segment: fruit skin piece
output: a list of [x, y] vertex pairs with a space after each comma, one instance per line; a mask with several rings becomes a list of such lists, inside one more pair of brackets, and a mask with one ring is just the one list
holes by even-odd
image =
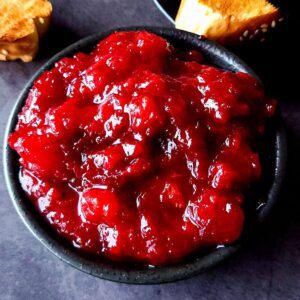
[[[240, 235], [243, 228], [244, 216], [243, 210], [240, 206], [243, 200], [240, 195], [232, 193], [219, 193], [215, 190], [209, 188], [204, 190], [198, 198], [198, 199], [193, 202], [189, 202], [186, 208], [184, 215], [185, 225], [188, 231], [192, 229], [190, 227], [192, 223], [199, 231], [199, 238], [203, 243], [210, 244], [226, 244], [234, 242]], [[204, 235], [206, 239], [203, 239]]]
[[175, 22], [177, 28], [205, 36], [210, 39], [215, 40], [223, 44], [234, 44], [246, 41], [254, 38], [260, 38], [266, 32], [267, 27], [273, 28], [273, 24], [279, 20], [281, 15], [278, 9], [265, 0], [252, 0], [248, 1], [234, 0], [182, 0]]
[[87, 190], [82, 193], [79, 202], [79, 214], [84, 222], [86, 221], [97, 224], [104, 223], [113, 225], [115, 222], [119, 212], [119, 200], [115, 194], [116, 193], [103, 189], [93, 188]]

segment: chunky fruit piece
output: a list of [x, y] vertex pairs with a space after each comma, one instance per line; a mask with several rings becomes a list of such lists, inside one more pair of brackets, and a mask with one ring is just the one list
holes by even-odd
[[9, 144], [20, 156], [22, 187], [40, 212], [57, 231], [77, 248], [118, 261], [133, 261], [145, 264], [160, 265], [176, 262], [199, 249], [231, 243], [238, 239], [243, 229], [244, 214], [242, 208], [245, 190], [261, 175], [260, 157], [253, 149], [258, 149], [257, 139], [263, 134], [266, 121], [275, 112], [275, 102], [265, 96], [258, 82], [247, 74], [227, 72], [204, 64], [203, 54], [193, 51], [184, 52], [174, 49], [166, 40], [148, 32], [120, 32], [111, 35], [98, 44], [91, 54], [80, 54], [60, 60], [52, 70], [46, 72], [36, 81], [20, 114], [16, 130], [9, 136]]
[[119, 201], [115, 194], [107, 190], [103, 190], [98, 188], [93, 188], [83, 192], [80, 198], [79, 203], [79, 208], [81, 217], [83, 221], [87, 221], [93, 223], [99, 224], [103, 222], [108, 224], [110, 223], [114, 224], [119, 212], [119, 204], [118, 206]]

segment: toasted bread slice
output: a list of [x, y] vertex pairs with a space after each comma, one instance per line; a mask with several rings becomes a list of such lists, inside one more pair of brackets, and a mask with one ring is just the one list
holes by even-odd
[[20, 59], [26, 62], [31, 61], [38, 51], [39, 39], [46, 31], [49, 25], [52, 8], [51, 3], [46, 0], [0, 0], [0, 9], [1, 13], [0, 20], [0, 60], [11, 60]]
[[275, 27], [277, 21], [281, 20], [279, 10], [271, 4], [265, 0], [182, 0], [178, 14], [176, 18], [176, 27], [183, 30], [189, 31], [226, 44], [251, 39], [267, 32], [269, 27]]

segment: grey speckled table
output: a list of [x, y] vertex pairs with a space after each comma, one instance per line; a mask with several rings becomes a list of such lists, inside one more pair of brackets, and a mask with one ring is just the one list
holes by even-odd
[[[295, 69], [297, 61], [291, 60], [299, 50], [290, 42], [287, 46], [290, 51], [283, 52], [274, 46], [269, 49], [271, 55], [261, 54], [265, 56], [262, 63], [256, 66], [256, 70], [265, 78], [270, 89], [279, 96], [288, 132], [289, 152], [288, 174], [278, 208], [265, 231], [248, 247], [231, 260], [209, 272], [188, 280], [172, 284], [151, 286], [132, 286], [114, 283], [94, 278], [78, 271], [55, 258], [29, 233], [16, 214], [8, 196], [2, 174], [0, 180], [0, 300], [17, 299], [121, 299], [244, 299], [300, 299], [300, 168], [300, 97], [296, 78], [291, 84], [292, 77], [289, 73], [292, 62]], [[137, 25], [170, 25], [153, 4], [151, 0], [91, 0], [87, 1], [75, 0], [64, 1], [54, 0], [54, 15], [52, 28], [48, 38], [44, 43], [39, 57], [34, 63], [24, 64], [20, 62], [0, 63], [0, 104], [1, 114], [0, 123], [2, 140], [7, 117], [21, 89], [30, 77], [47, 58], [70, 43], [97, 31], [101, 31], [120, 26]], [[273, 70], [267, 74], [262, 70]]]

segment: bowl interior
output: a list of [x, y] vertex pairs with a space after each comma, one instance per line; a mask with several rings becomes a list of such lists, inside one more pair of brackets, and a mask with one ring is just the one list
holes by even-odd
[[[4, 173], [9, 192], [15, 208], [25, 224], [35, 237], [60, 259], [85, 272], [101, 278], [119, 282], [142, 284], [150, 284], [174, 281], [192, 276], [215, 265], [231, 255], [239, 249], [241, 242], [211, 251], [207, 254], [196, 257], [179, 264], [152, 269], [123, 265], [105, 261], [99, 258], [88, 255], [71, 246], [68, 242], [61, 238], [41, 216], [36, 210], [23, 191], [18, 178], [19, 168], [18, 155], [8, 147], [7, 141], [9, 133], [13, 131], [17, 122], [17, 116], [25, 102], [29, 90], [34, 82], [44, 71], [53, 67], [55, 62], [61, 58], [71, 56], [80, 51], [89, 52], [99, 41], [115, 31], [129, 31], [146, 30], [157, 34], [165, 38], [176, 47], [200, 50], [214, 65], [232, 71], [239, 71], [248, 73], [257, 78], [254, 72], [238, 58], [230, 52], [210, 41], [200, 39], [197, 35], [173, 29], [146, 27], [135, 27], [114, 30], [103, 34], [97, 34], [82, 40], [72, 45], [50, 59], [34, 76], [28, 83], [22, 92], [10, 116], [6, 131], [4, 143]], [[272, 129], [273, 133], [272, 150], [271, 156], [274, 168], [271, 172], [272, 180], [266, 196], [266, 205], [259, 210], [257, 217], [257, 223], [264, 220], [271, 210], [276, 200], [283, 177], [285, 161], [285, 138], [283, 129], [280, 122], [276, 122]]]

